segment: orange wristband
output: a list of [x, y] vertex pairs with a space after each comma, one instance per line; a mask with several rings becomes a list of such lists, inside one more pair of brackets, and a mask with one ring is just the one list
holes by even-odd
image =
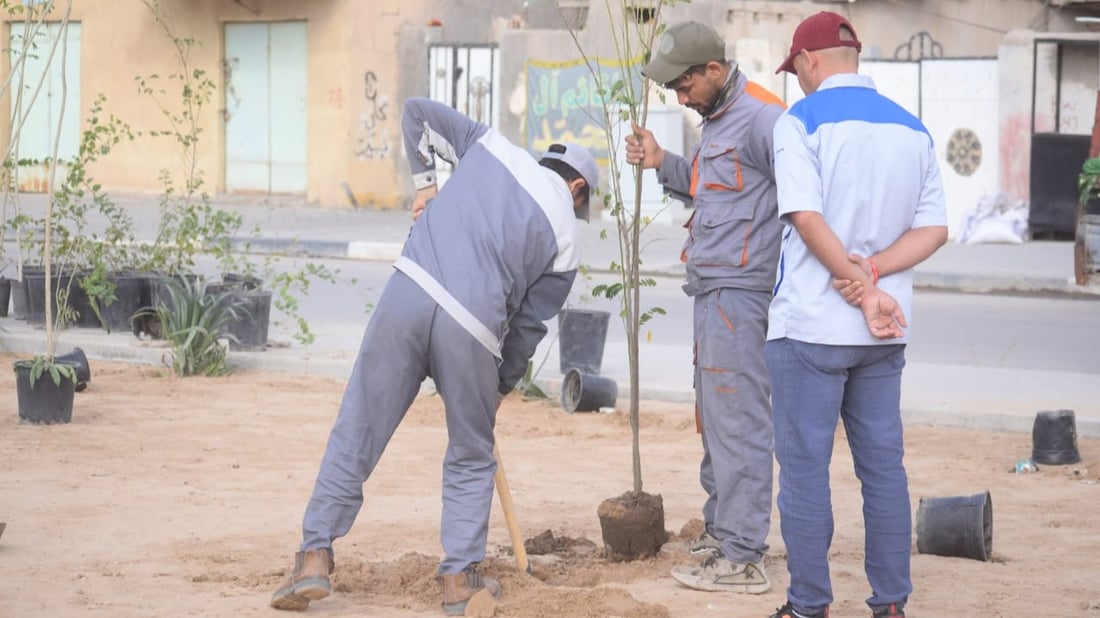
[[876, 264], [869, 258], [867, 261], [871, 268], [872, 279], [872, 283], [876, 286], [879, 279], [879, 272]]

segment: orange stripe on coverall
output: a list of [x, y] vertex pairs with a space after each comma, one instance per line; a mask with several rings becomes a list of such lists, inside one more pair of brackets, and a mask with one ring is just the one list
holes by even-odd
[[[724, 312], [719, 304], [717, 307], [720, 318], [726, 327], [732, 332], [736, 329], [730, 319]], [[702, 428], [701, 417], [699, 411], [698, 402], [696, 402], [695, 411], [697, 433], [702, 433]], [[721, 368], [711, 367], [701, 367], [700, 370], [710, 373], [729, 373], [730, 370]], [[715, 390], [719, 393], [733, 394], [737, 392], [735, 388], [718, 386]], [[697, 354], [697, 345], [695, 355], [695, 362], [698, 363]]]

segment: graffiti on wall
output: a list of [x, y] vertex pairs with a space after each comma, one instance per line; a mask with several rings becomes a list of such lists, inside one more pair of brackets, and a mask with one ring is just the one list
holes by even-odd
[[379, 85], [377, 76], [374, 71], [368, 70], [364, 76], [364, 94], [365, 100], [359, 128], [361, 133], [357, 141], [355, 152], [357, 158], [363, 160], [375, 160], [388, 158], [391, 153], [390, 139], [385, 133], [382, 123], [387, 119], [386, 109], [390, 103], [387, 96], [379, 92]]
[[526, 66], [527, 106], [525, 127], [526, 147], [532, 153], [544, 152], [551, 143], [565, 141], [578, 142], [589, 148], [601, 163], [606, 163], [609, 156], [603, 114], [603, 97], [599, 84], [609, 89], [627, 73], [634, 82], [634, 92], [641, 92], [640, 58], [625, 64], [615, 61], [595, 60], [601, 76], [598, 82], [583, 59], [561, 62], [527, 61]]

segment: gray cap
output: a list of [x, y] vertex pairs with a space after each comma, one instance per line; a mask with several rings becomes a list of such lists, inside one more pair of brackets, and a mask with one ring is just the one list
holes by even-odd
[[[578, 143], [555, 143], [550, 146], [542, 158], [559, 160], [572, 168], [582, 176], [588, 186], [590, 194], [597, 188], [599, 180], [599, 169], [589, 149]], [[589, 220], [589, 205], [587, 204], [576, 211], [577, 218]]]
[[643, 75], [660, 84], [668, 84], [679, 77], [693, 66], [706, 64], [711, 61], [725, 61], [725, 42], [712, 27], [699, 22], [690, 21], [673, 24], [663, 33], [650, 61], [642, 70]]

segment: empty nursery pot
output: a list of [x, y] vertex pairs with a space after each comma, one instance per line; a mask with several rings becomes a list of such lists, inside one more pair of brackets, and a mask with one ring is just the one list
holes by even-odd
[[968, 558], [983, 561], [990, 561], [992, 554], [992, 509], [990, 492], [986, 491], [970, 496], [935, 498], [921, 498], [917, 513], [917, 547], [919, 553], [953, 557]]
[[563, 380], [561, 390], [561, 404], [563, 409], [568, 412], [584, 412], [597, 411], [602, 407], [614, 407], [617, 397], [617, 384], [613, 379], [585, 373], [584, 374], [575, 368], [568, 370]]
[[70, 354], [55, 356], [55, 362], [70, 365], [74, 367], [76, 378], [74, 390], [78, 392], [87, 389], [87, 384], [91, 378], [90, 366], [87, 358], [82, 349], [75, 346], [73, 350]]
[[610, 315], [608, 311], [594, 310], [566, 309], [558, 313], [559, 339], [559, 363], [561, 374], [565, 374], [572, 368], [576, 368], [585, 373], [596, 375], [600, 374]]
[[7, 317], [9, 313], [8, 309], [10, 303], [12, 288], [12, 281], [6, 278], [0, 278], [0, 317]]
[[1032, 460], [1037, 463], [1053, 465], [1062, 465], [1078, 463], [1081, 459], [1077, 446], [1075, 419], [1075, 414], [1073, 410], [1039, 411], [1034, 421], [1032, 434], [1033, 446]]

